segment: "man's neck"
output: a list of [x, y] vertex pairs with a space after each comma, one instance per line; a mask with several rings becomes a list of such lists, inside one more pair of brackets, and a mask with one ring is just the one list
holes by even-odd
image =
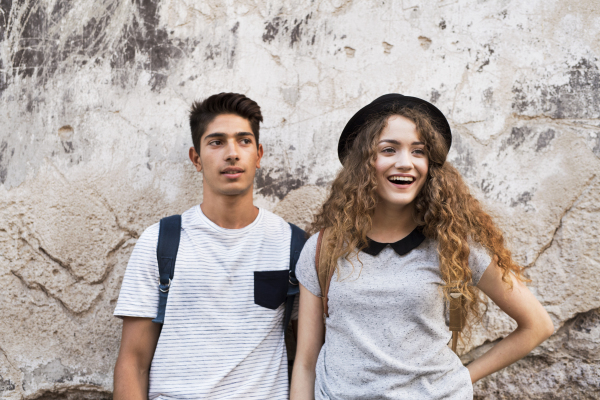
[[372, 220], [372, 227], [367, 236], [371, 239], [381, 243], [393, 243], [405, 237], [413, 231], [418, 226], [413, 217], [414, 208], [414, 204], [412, 203], [401, 208], [386, 206], [382, 201], [376, 208]]
[[230, 196], [212, 193], [210, 190], [203, 193], [203, 201], [200, 206], [203, 213], [207, 218], [220, 227], [228, 229], [240, 229], [251, 224], [257, 218], [259, 211], [253, 204], [252, 188], [247, 193], [239, 195]]

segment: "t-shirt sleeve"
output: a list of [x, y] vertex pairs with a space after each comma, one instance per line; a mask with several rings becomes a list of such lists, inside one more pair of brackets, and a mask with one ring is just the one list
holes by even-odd
[[470, 267], [472, 274], [472, 279], [473, 285], [477, 285], [482, 276], [490, 264], [492, 259], [484, 247], [478, 243], [470, 243], [469, 267]]
[[316, 244], [317, 246], [318, 233], [310, 237], [304, 246], [298, 261], [296, 268], [296, 276], [299, 282], [314, 295], [320, 297], [321, 295], [321, 291], [318, 278], [315, 267]]
[[159, 273], [156, 252], [159, 228], [159, 224], [155, 224], [145, 230], [138, 240], [131, 255], [126, 269], [114, 315], [120, 317], [126, 316], [135, 317], [155, 318], [157, 314], [159, 297], [158, 288]]

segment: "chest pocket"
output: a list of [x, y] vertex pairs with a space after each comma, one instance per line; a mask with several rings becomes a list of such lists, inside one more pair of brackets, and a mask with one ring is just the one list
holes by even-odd
[[285, 301], [288, 287], [288, 280], [289, 270], [278, 270], [274, 271], [254, 271], [254, 300], [257, 305], [270, 309], [275, 310]]

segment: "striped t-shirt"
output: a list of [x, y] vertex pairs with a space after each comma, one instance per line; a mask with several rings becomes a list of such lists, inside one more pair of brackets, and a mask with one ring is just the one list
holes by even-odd
[[[198, 205], [182, 214], [181, 239], [167, 304], [164, 323], [151, 365], [149, 381], [149, 399], [288, 399], [288, 372], [283, 330], [284, 302], [288, 284], [291, 230], [289, 225], [281, 218], [261, 208], [255, 221], [241, 229], [227, 229], [219, 227], [206, 217]], [[159, 224], [155, 224], [145, 230], [134, 248], [126, 270], [114, 315], [151, 318], [156, 318], [158, 305], [158, 270], [156, 252]]]

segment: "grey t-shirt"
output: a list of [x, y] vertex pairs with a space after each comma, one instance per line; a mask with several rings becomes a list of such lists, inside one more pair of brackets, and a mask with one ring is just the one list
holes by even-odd
[[[443, 295], [440, 287], [443, 283], [440, 272], [436, 241], [426, 238], [419, 246], [401, 257], [388, 245], [375, 257], [363, 252], [359, 254], [360, 262], [353, 258], [354, 270], [349, 261], [339, 259], [342, 280], [333, 275], [329, 292], [329, 316], [326, 322], [326, 339], [318, 358], [316, 369], [315, 400], [436, 399], [473, 399], [473, 390], [468, 370], [447, 345], [451, 337], [445, 318]], [[315, 268], [317, 235], [313, 235], [305, 245], [297, 265], [296, 274], [301, 284], [316, 296], [322, 296]], [[492, 260], [481, 245], [471, 244], [469, 263], [473, 276], [473, 285], [477, 283]]]

